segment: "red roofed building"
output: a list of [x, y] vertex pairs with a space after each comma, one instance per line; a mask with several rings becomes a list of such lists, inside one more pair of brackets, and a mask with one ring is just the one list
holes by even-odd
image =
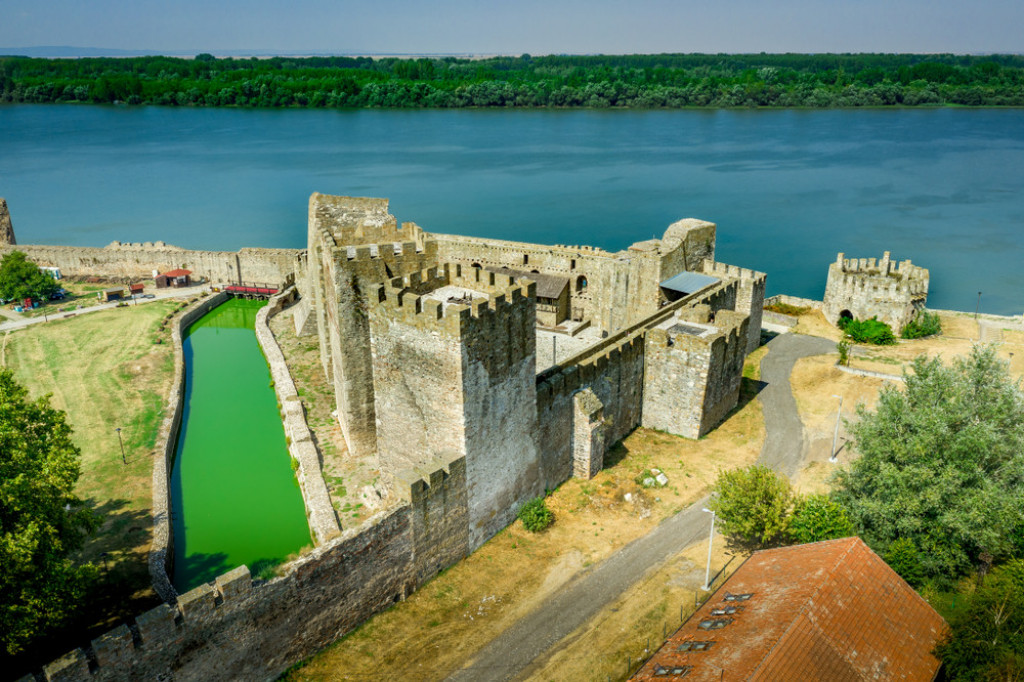
[[183, 269], [174, 269], [160, 274], [155, 277], [155, 284], [157, 288], [176, 287], [183, 287], [191, 285], [191, 271]]
[[871, 680], [928, 682], [936, 678], [941, 663], [930, 652], [948, 627], [943, 618], [859, 538], [854, 537], [755, 552], [655, 654], [631, 679], [638, 680], [671, 680], [728, 682], [740, 680], [856, 682]]

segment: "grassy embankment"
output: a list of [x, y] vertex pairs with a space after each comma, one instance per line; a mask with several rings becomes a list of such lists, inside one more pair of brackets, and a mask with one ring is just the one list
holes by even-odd
[[[590, 482], [572, 478], [547, 497], [556, 518], [555, 524], [542, 534], [527, 533], [518, 520], [466, 559], [437, 577], [405, 601], [369, 621], [286, 676], [294, 680], [394, 679], [439, 680], [471, 659], [482, 647], [572, 579], [705, 495], [721, 469], [753, 463], [763, 444], [764, 426], [759, 403], [754, 398], [759, 377], [757, 367], [766, 350], [762, 348], [747, 359], [742, 404], [725, 422], [705, 438], [696, 441], [639, 428], [608, 453], [603, 470]], [[609, 605], [571, 636], [550, 661], [541, 661], [544, 679], [622, 679], [628, 656], [636, 660], [648, 645], [660, 645], [663, 632], [671, 632], [693, 608], [695, 591], [703, 581], [701, 552], [706, 552], [706, 544], [690, 549], [652, 571], [617, 602]], [[668, 487], [643, 489], [635, 481], [642, 471], [658, 467], [669, 477]], [[711, 565], [719, 571], [729, 560], [720, 549]], [[625, 502], [625, 493], [632, 493], [634, 502]]]
[[[166, 318], [183, 302], [160, 301], [57, 320], [4, 334], [0, 342], [0, 362], [10, 368], [33, 397], [52, 394], [51, 405], [66, 412], [82, 457], [77, 494], [102, 516], [102, 527], [86, 544], [79, 559], [97, 564], [102, 579], [90, 601], [82, 606], [79, 618], [66, 630], [76, 637], [75, 641], [57, 634], [29, 653], [45, 661], [47, 656], [61, 653], [159, 601], [150, 586], [147, 559], [151, 538], [151, 487], [154, 443], [163, 417], [173, 370], [173, 355], [169, 327], [160, 329]], [[126, 463], [122, 463], [117, 427], [121, 428]]]

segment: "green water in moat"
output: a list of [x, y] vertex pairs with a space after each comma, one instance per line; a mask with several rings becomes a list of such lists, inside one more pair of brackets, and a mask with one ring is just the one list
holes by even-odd
[[186, 370], [184, 411], [171, 480], [175, 559], [173, 582], [179, 592], [187, 591], [243, 563], [255, 575], [311, 542], [301, 494], [293, 471], [268, 367], [255, 335], [255, 317], [263, 302], [232, 299], [214, 309], [191, 325], [183, 342]]

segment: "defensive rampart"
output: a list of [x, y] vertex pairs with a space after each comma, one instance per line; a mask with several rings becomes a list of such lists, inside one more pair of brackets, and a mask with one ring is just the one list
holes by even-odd
[[300, 251], [292, 249], [243, 248], [237, 252], [195, 251], [184, 249], [158, 242], [135, 244], [114, 242], [106, 247], [84, 247], [37, 245], [0, 245], [0, 255], [16, 250], [26, 253], [29, 259], [39, 265], [59, 268], [64, 276], [84, 277], [94, 276], [112, 279], [134, 280], [152, 278], [154, 271], [160, 272], [180, 268], [192, 271], [194, 278], [203, 278], [216, 283], [254, 282], [278, 285], [294, 276]]
[[357, 529], [350, 530], [288, 565], [284, 576], [269, 581], [253, 580], [244, 565], [178, 597], [175, 605], [162, 604], [44, 667], [42, 674], [47, 681], [91, 681], [155, 679], [202, 680], [212, 679], [255, 680], [276, 678], [287, 666], [310, 655], [352, 630], [360, 623], [405, 597], [437, 572], [465, 557], [468, 545], [464, 459], [434, 462], [439, 469], [399, 472], [406, 485], [400, 506], [380, 512]]

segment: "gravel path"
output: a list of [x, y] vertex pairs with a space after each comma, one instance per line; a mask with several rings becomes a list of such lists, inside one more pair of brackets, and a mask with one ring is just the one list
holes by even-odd
[[[517, 622], [493, 640], [462, 668], [446, 679], [452, 681], [507, 680], [519, 677], [549, 650], [617, 598], [648, 571], [685, 548], [702, 540], [708, 531], [709, 516], [700, 510], [708, 503], [704, 497], [687, 509], [667, 519], [651, 532], [626, 546], [600, 564], [576, 577], [552, 596], [543, 605]], [[782, 333], [769, 343], [770, 350], [761, 363], [761, 379], [768, 384], [759, 395], [765, 417], [767, 438], [758, 461], [790, 476], [796, 473], [803, 455], [803, 433], [789, 381], [794, 364], [799, 358], [828, 352], [835, 349], [835, 343], [821, 338]]]

